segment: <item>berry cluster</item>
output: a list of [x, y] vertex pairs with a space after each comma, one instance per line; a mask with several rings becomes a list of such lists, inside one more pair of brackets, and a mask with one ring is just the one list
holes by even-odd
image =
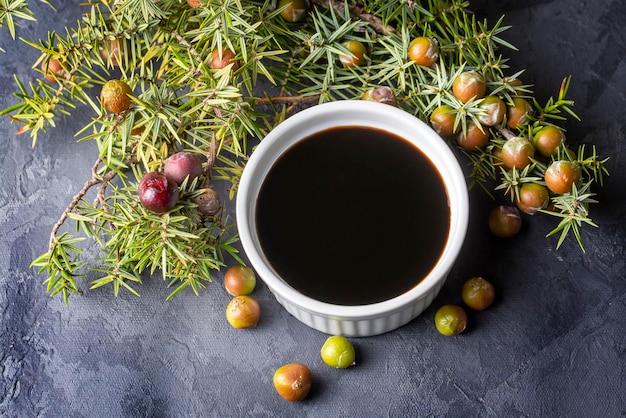
[[[144, 175], [138, 185], [137, 190], [139, 200], [146, 209], [158, 214], [162, 214], [171, 211], [177, 205], [180, 195], [179, 186], [191, 184], [203, 174], [203, 166], [200, 157], [194, 153], [181, 151], [171, 155], [165, 160], [163, 172], [150, 172]], [[222, 208], [221, 198], [213, 188], [204, 188], [193, 200], [200, 215], [212, 216], [217, 214]]]
[[[587, 158], [584, 154], [584, 146], [577, 154], [566, 145], [564, 130], [549, 119], [561, 119], [549, 113], [557, 113], [559, 105], [569, 113], [569, 102], [564, 99], [570, 80], [564, 81], [560, 91], [558, 104], [549, 103], [545, 108], [538, 105], [528, 93], [527, 87], [516, 77], [490, 78], [475, 69], [465, 69], [461, 67], [452, 77], [448, 88], [438, 92], [440, 104], [429, 112], [428, 118], [432, 128], [443, 137], [451, 140], [469, 156], [474, 166], [471, 174], [472, 182], [501, 181], [495, 189], [504, 189], [518, 209], [528, 215], [543, 211], [560, 217], [564, 211], [560, 201], [573, 201], [570, 207], [581, 208], [583, 216], [587, 214], [587, 204], [596, 202], [579, 192], [588, 190], [593, 181], [601, 181], [604, 160], [600, 161], [593, 155]], [[411, 41], [406, 52], [410, 60], [417, 65], [436, 70], [441, 63], [441, 53], [437, 39], [420, 35]], [[365, 92], [361, 99], [375, 101], [394, 105], [402, 104], [392, 89], [386, 86], [373, 88]], [[364, 62], [365, 47], [357, 41], [344, 44], [352, 52], [350, 65], [357, 65]], [[562, 223], [552, 233], [561, 230], [564, 234], [573, 225]], [[518, 213], [515, 229], [519, 230], [521, 219]], [[341, 55], [341, 61], [345, 66], [349, 59]], [[505, 209], [509, 213], [514, 213], [518, 210]]]
[[[459, 147], [465, 150], [479, 152], [490, 145], [493, 156], [492, 161], [496, 167], [501, 167], [503, 172], [512, 176], [529, 168], [543, 174], [543, 179], [539, 178], [532, 182], [516, 180], [520, 188], [509, 189], [518, 208], [522, 211], [531, 215], [548, 207], [550, 200], [550, 194], [560, 194], [571, 193], [574, 186], [578, 186], [582, 177], [579, 165], [575, 162], [576, 156], [571, 154], [565, 146], [565, 136], [562, 130], [555, 125], [538, 122], [534, 126], [527, 128], [531, 123], [534, 109], [529, 100], [518, 96], [512, 97], [508, 105], [502, 98], [487, 92], [487, 84], [483, 76], [472, 70], [462, 72], [454, 79], [452, 90], [454, 97], [462, 104], [474, 101], [478, 110], [474, 117], [459, 118], [463, 107], [457, 108], [445, 104], [438, 107], [430, 114], [430, 122], [434, 129], [443, 136], [449, 137], [454, 136]], [[507, 81], [515, 94], [515, 86], [521, 86], [517, 79]], [[563, 152], [572, 157], [568, 160], [560, 159]]]
[[[477, 19], [462, 0], [420, 4], [398, 0], [355, 1], [287, 0], [254, 2], [192, 0], [156, 3], [146, 10], [143, 2], [93, 2], [78, 27], [29, 44], [41, 53], [34, 66], [42, 77], [29, 91], [20, 79], [19, 103], [0, 111], [0, 115], [11, 113], [11, 120], [23, 125], [17, 132], [29, 132], [34, 145], [38, 134], [55, 125], [57, 117], [74, 112], [76, 102], [88, 105], [97, 113], [78, 132], [96, 143], [99, 154], [90, 179], [70, 203], [51, 231], [48, 250], [32, 263], [48, 274], [48, 291], [67, 295], [79, 291], [75, 280], [83, 265], [74, 243], [77, 238], [58, 229], [69, 218], [80, 219], [79, 226], [102, 245], [103, 276], [93, 282], [93, 288], [108, 284], [131, 290], [144, 270], [161, 270], [176, 294], [189, 285], [195, 292], [223, 263], [223, 253], [236, 255], [235, 236], [228, 233], [234, 223], [228, 221], [218, 194], [205, 184], [208, 179], [225, 182], [232, 199], [254, 141], [262, 138], [293, 111], [315, 103], [349, 99], [372, 100], [398, 107], [423, 120], [460, 151], [467, 164], [468, 188], [479, 186], [490, 195], [498, 191], [511, 209], [497, 211], [493, 224], [501, 235], [513, 235], [525, 215], [539, 212], [554, 215], [559, 223], [549, 234], [560, 234], [557, 249], [571, 231], [582, 249], [580, 226], [595, 225], [587, 215], [593, 201], [592, 185], [601, 184], [606, 168], [594, 148], [565, 143], [564, 113], [576, 118], [566, 97], [570, 79], [565, 80], [556, 98], [540, 105], [529, 87], [520, 81], [523, 71], [511, 72], [501, 50], [513, 47], [500, 36], [506, 29], [501, 18], [492, 27]], [[200, 180], [191, 171], [176, 179], [165, 162], [181, 149], [207, 157]], [[84, 199], [91, 187], [98, 188], [94, 204]], [[99, 104], [91, 95], [93, 85], [102, 85]], [[154, 216], [172, 212], [177, 216]]]

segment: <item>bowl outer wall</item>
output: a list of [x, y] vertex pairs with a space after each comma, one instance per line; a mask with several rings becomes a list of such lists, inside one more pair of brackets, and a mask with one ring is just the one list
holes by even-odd
[[[465, 237], [469, 218], [468, 194], [464, 176], [457, 159], [443, 139], [421, 120], [398, 108], [380, 103], [357, 100], [341, 100], [314, 106], [294, 114], [272, 130], [253, 152], [244, 169], [239, 186], [236, 205], [237, 223], [242, 246], [253, 267], [281, 303], [291, 303], [311, 314], [338, 320], [365, 320], [393, 314], [424, 298], [432, 298], [430, 293], [439, 291], [460, 251]], [[317, 132], [337, 126], [363, 126], [381, 129], [395, 134], [413, 143], [430, 159], [440, 173], [446, 185], [449, 203], [451, 210], [450, 229], [447, 243], [439, 260], [429, 275], [408, 292], [387, 301], [366, 305], [349, 306], [335, 305], [315, 300], [300, 293], [284, 282], [272, 268], [263, 254], [256, 231], [255, 218], [256, 198], [265, 177], [278, 157], [291, 146]]]

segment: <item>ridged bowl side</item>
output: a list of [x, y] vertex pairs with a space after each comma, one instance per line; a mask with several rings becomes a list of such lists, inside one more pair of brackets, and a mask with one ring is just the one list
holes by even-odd
[[336, 316], [335, 317], [311, 311], [296, 304], [274, 292], [275, 299], [294, 317], [306, 325], [319, 331], [332, 335], [343, 335], [349, 337], [365, 337], [378, 335], [392, 331], [407, 324], [418, 316], [430, 306], [446, 281], [443, 280], [422, 297], [396, 311], [390, 312], [381, 316], [355, 319]]

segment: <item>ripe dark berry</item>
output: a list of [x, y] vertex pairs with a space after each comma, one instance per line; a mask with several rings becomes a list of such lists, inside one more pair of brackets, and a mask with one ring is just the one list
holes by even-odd
[[419, 65], [429, 67], [439, 60], [439, 47], [437, 42], [435, 39], [422, 36], [423, 37], [418, 37], [412, 40], [408, 48], [408, 54], [410, 59]]
[[179, 198], [179, 189], [175, 182], [169, 180], [165, 175], [157, 172], [149, 172], [143, 177], [138, 186], [138, 194], [140, 202], [146, 209], [158, 214], [166, 213], [174, 208]]
[[203, 171], [202, 163], [198, 155], [190, 152], [182, 152], [182, 151], [172, 155], [165, 161], [164, 168], [164, 174], [171, 180], [175, 182], [179, 185], [188, 177], [190, 182], [199, 177]]

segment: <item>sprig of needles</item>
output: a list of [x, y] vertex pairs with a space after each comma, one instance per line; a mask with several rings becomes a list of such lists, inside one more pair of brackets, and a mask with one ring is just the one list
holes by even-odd
[[[485, 113], [478, 98], [462, 103], [450, 92], [454, 79], [463, 72], [471, 69], [485, 76], [490, 93], [509, 103], [518, 95], [531, 101], [535, 112], [528, 125], [514, 129], [499, 125], [488, 129], [492, 139], [486, 148], [462, 151], [468, 168], [468, 188], [479, 186], [494, 198], [496, 193], [508, 195], [514, 203], [523, 184], [531, 182], [541, 184], [548, 160], [538, 160], [522, 170], [505, 170], [498, 156], [505, 139], [511, 136], [532, 136], [545, 124], [557, 125], [569, 117], [578, 119], [567, 96], [571, 78], [565, 78], [556, 98], [541, 106], [533, 96], [532, 87], [519, 82], [525, 71], [510, 69], [504, 51], [517, 51], [503, 36], [509, 28], [502, 17], [492, 25], [470, 13], [468, 1], [444, 1], [366, 0], [360, 1], [314, 0], [305, 21], [292, 23], [280, 17], [284, 8], [269, 0], [246, 1], [234, 0], [204, 1], [195, 9], [183, 0], [106, 0], [87, 3], [82, 19], [64, 33], [50, 32], [45, 39], [25, 42], [42, 53], [32, 70], [43, 76], [55, 61], [62, 69], [50, 83], [41, 77], [27, 83], [17, 77], [16, 103], [0, 112], [20, 125], [18, 133], [29, 133], [34, 147], [41, 134], [54, 127], [60, 116], [91, 111], [93, 118], [78, 130], [79, 141], [92, 141], [99, 153], [90, 178], [68, 206], [51, 233], [49, 249], [31, 263], [48, 276], [45, 283], [50, 294], [62, 294], [65, 301], [80, 290], [79, 280], [87, 276], [86, 268], [99, 277], [91, 281], [91, 289], [111, 285], [116, 296], [122, 288], [136, 295], [144, 275], [159, 272], [171, 290], [170, 298], [189, 287], [197, 294], [230, 257], [238, 262], [234, 224], [223, 211], [215, 216], [200, 216], [193, 201], [203, 189], [219, 183], [227, 185], [229, 198], [234, 198], [241, 173], [256, 141], [262, 140], [269, 130], [303, 106], [341, 99], [360, 99], [367, 90], [385, 85], [396, 93], [398, 106], [426, 122], [434, 109], [443, 105], [451, 106], [457, 128], [463, 133]], [[558, 248], [571, 233], [583, 249], [580, 230], [583, 225], [597, 226], [589, 217], [589, 205], [595, 202], [591, 186], [604, 184], [606, 158], [599, 158], [594, 147], [589, 155], [583, 146], [572, 153], [568, 142], [552, 159], [566, 158], [580, 165], [585, 180], [569, 193], [551, 196], [551, 207], [541, 212], [558, 218], [558, 224], [548, 235], [559, 235]], [[167, 156], [179, 150], [193, 151], [205, 158], [205, 176], [181, 187], [181, 198], [176, 208], [163, 216], [146, 211], [137, 200], [137, 182], [147, 171], [160, 170]], [[98, 87], [113, 78], [125, 80], [135, 92], [131, 109], [116, 115], [107, 112], [98, 99]], [[437, 39], [440, 49], [440, 61], [430, 68], [414, 64], [408, 53], [409, 42], [418, 35]], [[0, 0], [0, 27], [6, 26], [14, 37], [16, 20], [34, 18], [24, 0]], [[338, 58], [351, 52], [344, 43], [350, 39], [362, 43], [367, 51], [363, 65], [343, 67]], [[235, 50], [237, 64], [215, 70], [210, 63], [213, 50]], [[86, 265], [80, 243], [89, 237], [102, 249], [95, 266]], [[76, 236], [63, 229], [68, 218], [76, 224]], [[95, 188], [97, 197], [90, 203], [86, 196]]]

